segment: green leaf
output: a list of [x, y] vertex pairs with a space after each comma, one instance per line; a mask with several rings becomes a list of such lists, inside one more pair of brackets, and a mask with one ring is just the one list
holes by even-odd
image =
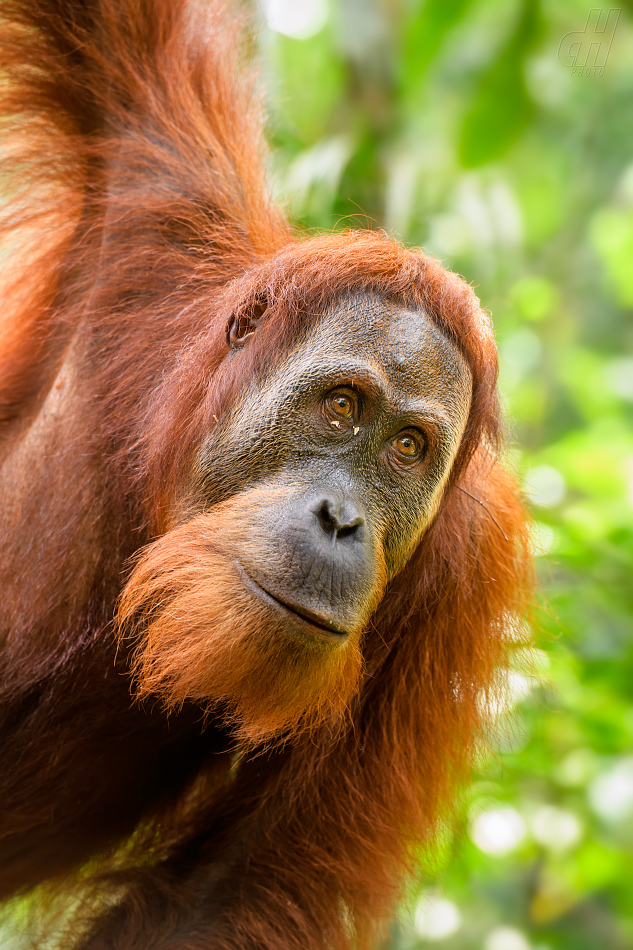
[[484, 165], [501, 157], [522, 133], [531, 118], [533, 106], [527, 91], [524, 76], [524, 65], [525, 59], [533, 44], [537, 29], [536, 7], [533, 0], [526, 0], [514, 32], [497, 57], [481, 75], [472, 101], [464, 116], [459, 145], [459, 155], [462, 166], [468, 168]]

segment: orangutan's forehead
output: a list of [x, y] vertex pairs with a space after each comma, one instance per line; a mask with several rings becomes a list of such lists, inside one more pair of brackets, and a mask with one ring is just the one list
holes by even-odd
[[316, 355], [316, 350], [327, 351], [351, 362], [361, 360], [371, 366], [378, 375], [385, 377], [385, 384], [411, 396], [432, 396], [435, 391], [457, 390], [471, 394], [471, 374], [465, 359], [457, 347], [437, 326], [425, 312], [418, 310], [409, 310], [375, 296], [362, 295], [347, 298], [322, 317], [306, 341], [305, 356]]

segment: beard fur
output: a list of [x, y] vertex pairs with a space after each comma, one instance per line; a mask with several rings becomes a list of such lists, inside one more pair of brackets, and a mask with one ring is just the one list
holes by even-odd
[[270, 494], [251, 490], [171, 530], [141, 551], [120, 600], [116, 619], [119, 638], [133, 643], [131, 668], [136, 696], [142, 700], [157, 696], [167, 710], [179, 709], [186, 700], [198, 703], [208, 715], [218, 716], [235, 731], [237, 739], [246, 746], [266, 745], [315, 728], [326, 722], [342, 724], [351, 700], [357, 690], [363, 667], [359, 630], [352, 632], [343, 643], [335, 644], [290, 631], [277, 614], [245, 586], [238, 565], [244, 558], [264, 563], [270, 556], [264, 536], [257, 537], [257, 508], [270, 503]]

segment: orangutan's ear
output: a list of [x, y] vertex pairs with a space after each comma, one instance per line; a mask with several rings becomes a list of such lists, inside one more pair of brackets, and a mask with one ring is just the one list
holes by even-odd
[[232, 314], [226, 325], [226, 341], [228, 346], [233, 349], [242, 346], [255, 331], [269, 307], [269, 300], [265, 297], [257, 297]]

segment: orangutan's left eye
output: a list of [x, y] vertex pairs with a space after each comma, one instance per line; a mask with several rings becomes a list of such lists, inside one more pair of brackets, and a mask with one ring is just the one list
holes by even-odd
[[398, 434], [391, 442], [391, 448], [397, 455], [401, 461], [408, 463], [417, 461], [425, 456], [426, 448], [426, 442], [420, 433], [408, 430]]

